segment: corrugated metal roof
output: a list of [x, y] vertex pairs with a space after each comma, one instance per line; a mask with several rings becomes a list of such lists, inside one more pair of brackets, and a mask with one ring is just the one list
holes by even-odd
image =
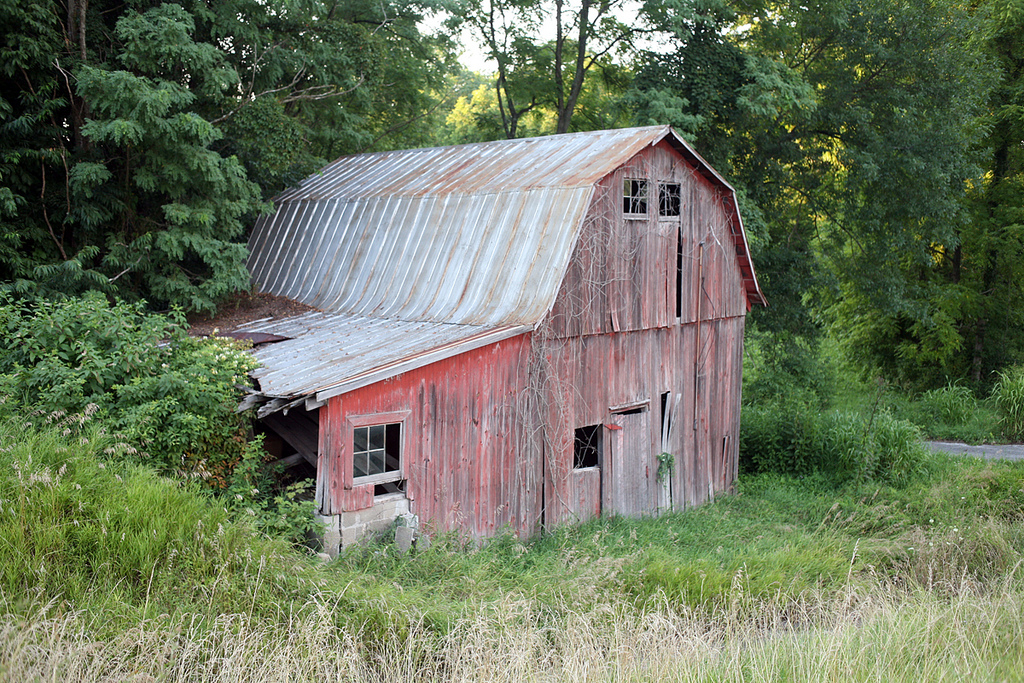
[[538, 321], [547, 311], [558, 288], [592, 192], [590, 188], [553, 188], [482, 195], [408, 196], [370, 197], [359, 200], [334, 198], [283, 202], [276, 215], [259, 225], [250, 243], [250, 269], [260, 289], [291, 298], [326, 311], [412, 320], [488, 325], [523, 324]]
[[465, 350], [473, 340], [531, 328], [547, 314], [556, 298], [597, 182], [648, 146], [666, 140], [703, 175], [728, 191], [738, 231], [734, 236], [749, 302], [764, 303], [750, 262], [733, 189], [672, 128], [663, 126], [571, 134], [437, 148], [385, 152], [343, 157], [275, 199], [276, 213], [259, 219], [250, 239], [248, 267], [259, 290], [294, 299], [332, 314], [307, 315], [279, 323], [296, 333], [290, 335], [275, 323], [240, 330], [300, 338], [260, 348], [255, 353], [265, 365], [257, 374], [264, 396], [324, 396], [329, 387], [352, 387], [349, 380], [381, 367], [398, 367], [407, 359], [424, 358], [432, 349]]
[[[732, 188], [670, 128], [662, 126], [581, 133], [436, 148], [374, 153], [341, 158], [277, 198], [277, 212], [259, 220], [250, 239], [248, 266], [260, 290], [288, 297], [325, 311], [412, 320], [482, 325], [535, 324], [546, 314], [555, 299], [596, 183], [647, 146], [666, 140], [704, 175], [733, 194]], [[763, 304], [741, 231], [737, 241], [747, 278], [748, 299]]]
[[288, 340], [258, 346], [252, 351], [262, 366], [251, 374], [260, 384], [260, 394], [269, 398], [291, 399], [314, 394], [319, 401], [422, 366], [448, 356], [477, 348], [527, 331], [529, 327], [515, 326], [492, 327], [423, 322], [413, 322], [316, 312], [278, 320], [260, 321], [238, 326], [237, 333], [277, 335]]
[[409, 197], [440, 196], [455, 194], [493, 194], [549, 188], [587, 187], [592, 185], [646, 146], [664, 137], [671, 130], [664, 126], [621, 129], [431, 148], [372, 153], [340, 158], [294, 188], [283, 192], [278, 198], [279, 202], [319, 200], [339, 197], [349, 199], [402, 196]]

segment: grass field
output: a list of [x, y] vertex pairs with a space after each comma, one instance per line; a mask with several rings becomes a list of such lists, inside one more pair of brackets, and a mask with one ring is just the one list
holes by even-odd
[[823, 479], [764, 476], [742, 479], [737, 493], [708, 506], [645, 520], [612, 519], [564, 528], [527, 543], [508, 535], [479, 548], [455, 536], [437, 538], [430, 548], [401, 556], [386, 542], [358, 547], [326, 565], [278, 541], [260, 536], [196, 490], [109, 458], [110, 441], [100, 433], [39, 431], [9, 421], [0, 426], [0, 679], [79, 681], [783, 681], [1024, 680], [1024, 465], [931, 457], [923, 474], [900, 487], [861, 484], [836, 488]]

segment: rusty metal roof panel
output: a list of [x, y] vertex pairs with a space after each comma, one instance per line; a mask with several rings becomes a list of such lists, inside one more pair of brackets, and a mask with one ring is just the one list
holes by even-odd
[[390, 376], [422, 366], [451, 354], [459, 353], [528, 331], [526, 327], [508, 326], [498, 328], [425, 322], [417, 322], [312, 312], [288, 318], [240, 325], [233, 333], [243, 335], [273, 335], [287, 339], [255, 348], [252, 352], [262, 365], [251, 374], [260, 383], [260, 393], [267, 397], [294, 398], [319, 393], [320, 400]]
[[591, 185], [644, 147], [674, 133], [666, 125], [499, 141], [437, 148], [391, 151], [343, 157], [278, 197], [278, 201], [317, 200], [333, 197], [360, 198], [398, 194], [420, 196], [456, 193], [489, 193], [520, 189]]
[[338, 198], [281, 203], [278, 213], [261, 221], [251, 237], [249, 267], [259, 288], [331, 312], [461, 324], [526, 324], [536, 322], [546, 313], [554, 299], [593, 191], [592, 186], [508, 191], [484, 194], [408, 195], [374, 196], [352, 201]]

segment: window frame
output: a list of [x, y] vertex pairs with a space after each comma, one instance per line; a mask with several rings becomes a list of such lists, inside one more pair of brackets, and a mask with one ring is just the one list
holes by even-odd
[[[588, 425], [574, 429], [573, 448], [573, 471], [576, 472], [602, 468], [604, 460], [604, 426], [601, 422], [594, 425]], [[580, 453], [594, 453], [595, 462], [591, 464], [583, 464], [586, 460]]]
[[[651, 200], [650, 195], [650, 183], [647, 178], [640, 178], [627, 176], [623, 178], [622, 201], [622, 205], [623, 217], [628, 219], [633, 218], [645, 218], [649, 217]], [[643, 211], [635, 211], [627, 210], [627, 206], [631, 209], [637, 206], [642, 201], [643, 205]], [[631, 193], [638, 187], [642, 189], [642, 195]]]
[[[405, 479], [406, 459], [408, 440], [407, 419], [411, 412], [410, 410], [388, 412], [348, 416], [346, 422], [346, 435], [348, 451], [347, 465], [348, 475], [353, 486], [382, 484]], [[390, 424], [398, 424], [400, 429], [399, 442], [399, 466], [397, 470], [387, 471], [377, 474], [355, 476], [355, 429], [364, 427], [385, 426]]]
[[[658, 181], [658, 218], [665, 219], [680, 218], [683, 210], [681, 183], [669, 181]], [[666, 204], [674, 204], [675, 213], [665, 213]], [[670, 188], [674, 188], [674, 193], [666, 191]]]

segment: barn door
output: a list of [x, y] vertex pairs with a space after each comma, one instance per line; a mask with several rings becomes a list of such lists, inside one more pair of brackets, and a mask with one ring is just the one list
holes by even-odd
[[654, 513], [656, 508], [656, 493], [654, 485], [657, 470], [652, 464], [650, 422], [650, 411], [645, 407], [612, 414], [609, 429], [609, 446], [607, 450], [602, 485], [602, 512], [635, 517]]

